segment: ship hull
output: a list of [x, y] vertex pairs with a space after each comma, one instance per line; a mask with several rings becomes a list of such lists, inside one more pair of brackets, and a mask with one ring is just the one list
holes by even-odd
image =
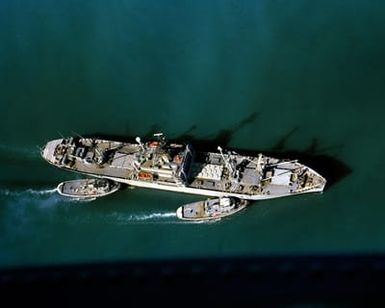
[[67, 197], [79, 199], [86, 199], [103, 197], [111, 194], [117, 192], [120, 188], [120, 183], [115, 181], [112, 182], [112, 187], [108, 187], [104, 189], [99, 190], [94, 188], [92, 189], [86, 189], [90, 182], [94, 184], [93, 180], [84, 179], [82, 180], [76, 180], [68, 181], [60, 183], [57, 187], [57, 192], [61, 195]]
[[130, 186], [211, 197], [221, 197], [228, 196], [246, 200], [264, 200], [308, 193], [322, 192], [327, 181], [314, 170], [296, 161], [282, 160], [265, 156], [259, 153], [258, 157], [244, 156], [237, 154], [227, 154], [210, 152], [194, 152], [189, 145], [185, 146], [173, 143], [148, 142], [144, 144], [124, 143], [98, 139], [59, 139], [48, 142], [42, 151], [42, 157], [55, 166], [61, 169], [126, 184]]
[[296, 195], [307, 193], [322, 193], [323, 188], [312, 189], [298, 193], [291, 193], [279, 195], [251, 195], [234, 193], [222, 191], [206, 190], [199, 189], [186, 186], [181, 187], [177, 186], [170, 186], [147, 182], [139, 181], [128, 180], [120, 178], [108, 177], [103, 177], [117, 182], [118, 182], [130, 185], [130, 186], [143, 188], [154, 189], [173, 192], [212, 197], [220, 197], [229, 196], [251, 201], [264, 200]]

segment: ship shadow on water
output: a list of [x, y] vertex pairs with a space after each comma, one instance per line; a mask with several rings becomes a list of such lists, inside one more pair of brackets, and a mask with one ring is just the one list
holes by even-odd
[[318, 138], [314, 138], [308, 148], [302, 151], [288, 148], [287, 144], [290, 138], [298, 131], [299, 127], [295, 127], [283, 136], [270, 148], [252, 149], [234, 148], [229, 145], [236, 133], [245, 126], [254, 122], [259, 114], [255, 112], [238, 123], [231, 129], [225, 129], [221, 130], [212, 138], [205, 138], [205, 139], [194, 137], [192, 134], [197, 126], [193, 126], [187, 131], [174, 139], [175, 141], [182, 142], [187, 140], [193, 144], [195, 149], [200, 150], [206, 150], [217, 151], [217, 146], [219, 145], [229, 150], [235, 151], [245, 155], [256, 156], [260, 153], [277, 158], [297, 159], [302, 163], [314, 169], [327, 179], [326, 189], [328, 189], [349, 175], [353, 170], [346, 164], [332, 155], [326, 153], [330, 151], [342, 148], [342, 145], [332, 146], [325, 146], [321, 148], [320, 143]]
[[[260, 153], [277, 158], [296, 159], [300, 162], [312, 168], [326, 178], [327, 182], [326, 189], [328, 189], [349, 175], [353, 171], [348, 165], [334, 156], [328, 154], [328, 152], [342, 148], [344, 145], [328, 146], [321, 146], [318, 138], [314, 137], [310, 145], [304, 150], [290, 149], [287, 145], [289, 139], [299, 130], [299, 126], [295, 127], [285, 134], [274, 144], [268, 148], [252, 149], [240, 148], [236, 148], [229, 146], [236, 133], [246, 126], [255, 122], [260, 115], [259, 111], [253, 113], [244, 118], [230, 128], [219, 130], [219, 132], [211, 137], [204, 138], [193, 135], [198, 125], [193, 125], [184, 132], [173, 138], [170, 139], [175, 142], [188, 142], [192, 144], [197, 151], [210, 151], [217, 152], [217, 146], [219, 145], [229, 150], [236, 151], [243, 155], [256, 156]], [[135, 142], [135, 136], [131, 135], [116, 135], [97, 132], [83, 136], [88, 137], [96, 137], [125, 142]], [[155, 124], [144, 135], [144, 139], [152, 138], [153, 133], [164, 132], [167, 137], [167, 132], [163, 131], [161, 127]]]

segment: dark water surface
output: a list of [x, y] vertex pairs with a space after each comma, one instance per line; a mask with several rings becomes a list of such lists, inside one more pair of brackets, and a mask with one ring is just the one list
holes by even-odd
[[[385, 252], [384, 156], [385, 68], [385, 4], [381, 1], [174, 1], [96, 1], [2, 0], [0, 4], [0, 182], [0, 267], [40, 264], [167, 258], [304, 254]], [[182, 204], [200, 199], [195, 196], [133, 188], [93, 202], [69, 202], [52, 191], [60, 181], [80, 177], [54, 168], [41, 160], [37, 146], [62, 134], [99, 134], [123, 136], [145, 135], [159, 129], [171, 138], [185, 138], [244, 150], [269, 152], [300, 159], [324, 174], [331, 184], [325, 193], [258, 202], [239, 214], [215, 223], [189, 223], [177, 221], [174, 210]]]

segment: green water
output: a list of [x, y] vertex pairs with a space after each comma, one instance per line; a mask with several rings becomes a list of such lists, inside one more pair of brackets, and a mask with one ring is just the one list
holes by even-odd
[[[383, 199], [384, 172], [385, 90], [385, 7], [382, 1], [229, 1], [152, 1], [146, 0], [94, 1], [2, 0], [0, 4], [0, 191], [0, 267], [41, 264], [167, 258], [343, 253], [385, 252], [385, 211]], [[218, 142], [237, 149], [309, 154], [311, 158], [327, 157], [320, 168], [327, 174], [338, 175], [325, 193], [258, 202], [239, 214], [215, 223], [187, 223], [178, 221], [173, 214], [176, 208], [200, 197], [141, 189], [128, 190], [93, 202], [69, 202], [51, 191], [61, 181], [80, 177], [54, 168], [43, 161], [36, 146], [63, 135], [100, 133], [121, 136], [143, 135], [160, 130], [175, 139], [182, 135]]]

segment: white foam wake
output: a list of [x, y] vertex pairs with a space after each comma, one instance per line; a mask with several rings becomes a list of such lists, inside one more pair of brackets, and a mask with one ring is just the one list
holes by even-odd
[[18, 157], [22, 157], [28, 159], [38, 158], [40, 155], [40, 150], [36, 147], [21, 147], [13, 146], [5, 144], [0, 144], [0, 152], [4, 152], [7, 156]]
[[36, 206], [40, 208], [51, 208], [55, 206], [59, 203], [63, 201], [60, 195], [56, 193], [56, 189], [35, 189], [29, 188], [21, 190], [13, 190], [6, 188], [0, 188], [0, 197], [7, 197], [6, 204], [10, 205], [13, 209], [17, 209], [21, 212], [21, 209], [34, 208], [36, 209]]
[[135, 214], [128, 216], [129, 220], [138, 221], [158, 220], [165, 219], [175, 217], [176, 217], [176, 214], [173, 212], [164, 212], [166, 213], [161, 213], [139, 214]]
[[67, 197], [63, 197], [63, 201], [64, 200], [68, 202], [79, 203], [85, 203], [94, 201], [98, 198], [94, 197], [96, 198], [75, 198]]
[[0, 189], [0, 195], [6, 196], [17, 197], [34, 196], [43, 196], [50, 195], [56, 192], [56, 188], [54, 189], [36, 190], [34, 189], [18, 190]]
[[164, 219], [172, 217], [176, 217], [176, 213], [172, 212], [168, 212], [164, 213], [154, 213], [148, 214], [136, 215], [136, 217], [135, 218], [139, 220], [145, 220], [160, 219]]
[[127, 215], [119, 213], [113, 213], [112, 216], [116, 220], [121, 223], [143, 222], [149, 222], [154, 221], [152, 222], [166, 221], [176, 217], [176, 213], [172, 212], [163, 212], [161, 213], [143, 213], [133, 214]]
[[39, 190], [27, 189], [26, 192], [31, 194], [34, 195], [49, 195], [55, 193], [56, 193], [57, 189], [55, 188], [53, 189]]
[[215, 223], [221, 221], [221, 218], [210, 220], [190, 221], [186, 220], [182, 220], [176, 219], [176, 213], [174, 212], [140, 213], [132, 214], [126, 215], [128, 214], [114, 212], [109, 216], [112, 221], [116, 223], [124, 224], [141, 223], [145, 223], [168, 224], [210, 224]]

